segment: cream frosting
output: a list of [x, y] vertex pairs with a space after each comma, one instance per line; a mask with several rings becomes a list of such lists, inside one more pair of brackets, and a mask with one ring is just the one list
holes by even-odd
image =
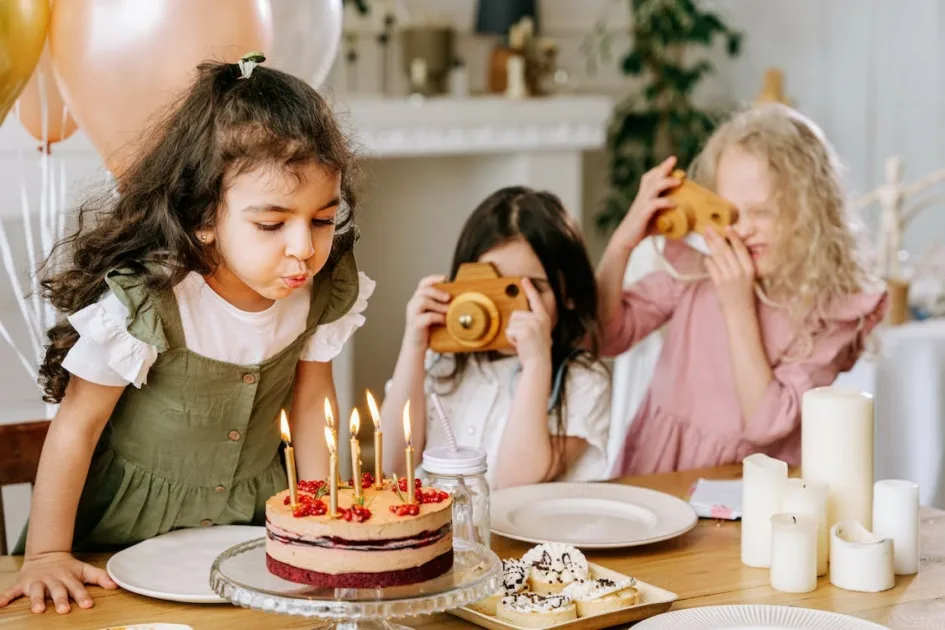
[[635, 586], [636, 582], [635, 578], [630, 577], [625, 579], [616, 581], [604, 578], [594, 579], [578, 579], [569, 584], [563, 589], [562, 594], [568, 596], [577, 601], [591, 601]]
[[522, 561], [531, 567], [532, 575], [535, 580], [546, 583], [569, 583], [579, 579], [587, 579], [589, 575], [589, 567], [586, 558], [581, 551], [571, 545], [559, 543], [545, 543], [532, 548], [523, 556]]
[[502, 560], [503, 568], [503, 580], [496, 594], [510, 595], [527, 590], [527, 579], [529, 572], [529, 567], [522, 560], [508, 559]]
[[524, 613], [533, 612], [547, 612], [566, 607], [573, 603], [571, 597], [561, 594], [545, 596], [530, 592], [507, 595], [502, 600], [502, 605], [511, 610]]

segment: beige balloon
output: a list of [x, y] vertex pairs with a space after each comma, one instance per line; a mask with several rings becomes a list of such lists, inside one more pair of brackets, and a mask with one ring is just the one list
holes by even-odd
[[55, 2], [49, 30], [50, 49], [63, 96], [78, 124], [90, 138], [113, 175], [119, 175], [135, 156], [138, 140], [161, 113], [185, 92], [195, 76], [196, 66], [204, 60], [216, 60], [234, 63], [248, 51], [269, 51], [272, 39], [272, 12], [268, 0], [73, 0]]
[[43, 95], [46, 100], [46, 121], [47, 125], [45, 140], [47, 146], [66, 139], [76, 131], [77, 124], [70, 114], [58, 88], [48, 49], [43, 51], [40, 61], [34, 73], [19, 99], [18, 116], [21, 123], [28, 132], [40, 142], [44, 142], [43, 121]]

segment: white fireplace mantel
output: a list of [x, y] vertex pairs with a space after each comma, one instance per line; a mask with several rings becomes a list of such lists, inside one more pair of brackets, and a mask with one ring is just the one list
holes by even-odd
[[534, 99], [512, 100], [500, 97], [376, 99], [356, 99], [347, 101], [336, 107], [350, 129], [368, 155], [375, 158], [500, 153], [549, 150], [556, 151], [579, 151], [598, 148], [604, 144], [606, 129], [613, 107], [612, 98], [596, 95], [570, 95]]

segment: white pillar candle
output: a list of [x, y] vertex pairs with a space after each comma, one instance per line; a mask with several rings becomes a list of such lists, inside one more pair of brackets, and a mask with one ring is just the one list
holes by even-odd
[[844, 521], [835, 524], [831, 530], [830, 551], [830, 582], [837, 587], [852, 591], [869, 592], [881, 592], [892, 588], [895, 584], [893, 552], [893, 544], [891, 539], [879, 537], [869, 532], [860, 523], [853, 521]]
[[828, 486], [827, 528], [831, 528], [836, 522], [850, 520], [859, 522], [869, 530], [872, 526], [872, 510], [874, 434], [873, 425], [873, 399], [871, 395], [857, 390], [829, 387], [808, 390], [803, 396], [801, 428], [802, 444], [802, 478], [825, 482]]
[[874, 485], [873, 512], [873, 533], [877, 536], [891, 539], [893, 543], [894, 561], [894, 570], [897, 575], [911, 575], [917, 573], [919, 560], [919, 490], [917, 484], [903, 480], [880, 480]]
[[824, 482], [800, 479], [788, 479], [785, 485], [781, 505], [781, 511], [785, 513], [798, 513], [807, 515], [815, 519], [817, 531], [817, 576], [827, 575], [828, 554], [827, 501], [828, 487]]
[[766, 568], [770, 566], [771, 539], [771, 517], [781, 511], [781, 498], [788, 471], [786, 462], [759, 453], [748, 456], [743, 461], [741, 543], [741, 559], [745, 565], [757, 568]]
[[818, 542], [817, 531], [818, 522], [816, 517], [806, 514], [779, 513], [771, 517], [771, 556], [769, 578], [771, 586], [778, 591], [790, 593], [807, 593], [816, 589], [817, 583]]

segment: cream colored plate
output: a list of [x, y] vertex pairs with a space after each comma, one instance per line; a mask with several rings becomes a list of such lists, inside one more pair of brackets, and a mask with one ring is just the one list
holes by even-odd
[[784, 606], [746, 605], [742, 606], [713, 606], [676, 611], [656, 616], [637, 624], [632, 630], [691, 630], [695, 628], [702, 630], [889, 630], [887, 627], [846, 615], [810, 609]]
[[568, 483], [564, 482], [513, 487], [495, 492], [491, 498], [491, 530], [495, 533], [512, 539], [535, 543], [560, 542], [587, 549], [619, 548], [648, 544], [676, 537], [690, 531], [699, 522], [696, 513], [687, 502], [665, 493], [629, 485], [606, 483]]
[[211, 588], [209, 583], [211, 567], [217, 556], [230, 547], [248, 540], [265, 536], [265, 527], [229, 525], [176, 530], [142, 542], [118, 552], [109, 559], [106, 569], [114, 581], [123, 589], [152, 598], [189, 603], [225, 603]]

